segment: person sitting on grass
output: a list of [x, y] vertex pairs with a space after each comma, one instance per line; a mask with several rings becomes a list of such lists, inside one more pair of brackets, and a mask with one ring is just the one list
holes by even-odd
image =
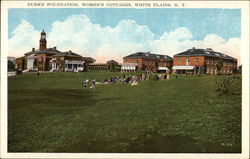
[[87, 83], [85, 79], [82, 83], [82, 87], [87, 87]]
[[88, 88], [93, 89], [96, 87], [93, 85]]
[[160, 79], [158, 75], [157, 74], [154, 76], [154, 80], [157, 81]]
[[95, 87], [96, 82], [94, 78], [91, 82], [91, 84], [90, 89], [96, 88]]
[[139, 83], [139, 82], [138, 78], [134, 77], [131, 83], [131, 85], [138, 85]]
[[96, 82], [94, 78], [91, 82], [92, 85], [95, 85]]
[[167, 79], [167, 74], [164, 74], [164, 79]]
[[124, 83], [129, 83], [129, 77], [128, 77], [124, 79]]
[[106, 79], [104, 79], [104, 84], [108, 84], [110, 82]]

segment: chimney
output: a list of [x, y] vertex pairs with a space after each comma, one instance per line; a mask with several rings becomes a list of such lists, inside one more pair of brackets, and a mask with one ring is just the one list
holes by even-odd
[[69, 54], [70, 53], [73, 51], [69, 50]]
[[32, 52], [35, 52], [35, 48], [32, 48]]
[[53, 49], [56, 50], [56, 47], [54, 45]]
[[193, 50], [195, 50], [195, 47], [193, 47]]

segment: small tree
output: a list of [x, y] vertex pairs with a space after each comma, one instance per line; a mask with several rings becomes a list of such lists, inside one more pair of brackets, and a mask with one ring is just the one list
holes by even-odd
[[216, 81], [217, 88], [216, 91], [219, 92], [220, 95], [225, 95], [236, 92], [237, 90], [241, 89], [241, 81], [240, 77], [233, 75], [234, 76], [229, 76], [221, 78], [218, 77], [218, 79]]
[[8, 61], [8, 71], [12, 71], [15, 70], [15, 66], [14, 62], [13, 62], [9, 60]]

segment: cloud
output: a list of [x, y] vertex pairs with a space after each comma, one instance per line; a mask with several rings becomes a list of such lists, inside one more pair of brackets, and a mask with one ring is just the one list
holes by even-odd
[[32, 48], [38, 45], [38, 41], [40, 34], [40, 32], [35, 30], [33, 26], [28, 22], [24, 20], [21, 20], [21, 22], [17, 27], [12, 33], [12, 37], [9, 39], [8, 43], [9, 55], [12, 56], [21, 56], [25, 53], [32, 50], [31, 48]]
[[226, 40], [219, 36], [215, 34], [209, 34], [205, 36], [203, 40], [193, 40], [192, 37], [193, 37], [190, 31], [186, 28], [178, 28], [168, 33], [166, 32], [157, 40], [152, 41], [151, 44], [152, 51], [161, 54], [166, 54], [170, 56], [173, 56], [174, 54], [182, 52], [193, 47], [205, 49], [207, 48], [211, 48], [215, 51], [221, 52], [238, 59], [238, 64], [242, 63], [241, 62], [240, 42], [240, 38], [231, 38], [227, 40]]
[[[217, 51], [225, 53], [240, 60], [240, 38], [232, 38], [227, 40], [215, 34], [209, 34], [201, 40], [194, 40], [191, 31], [185, 27], [180, 27], [168, 32], [164, 32], [159, 38], [146, 26], [140, 25], [134, 20], [121, 20], [116, 26], [112, 27], [93, 23], [90, 18], [85, 15], [72, 15], [67, 17], [64, 21], [56, 21], [52, 23], [51, 30], [47, 35], [48, 47], [57, 46], [58, 50], [65, 51], [71, 50], [80, 54], [83, 56], [90, 56], [98, 60], [96, 62], [105, 62], [108, 60], [113, 59], [122, 62], [122, 57], [138, 51], [148, 51], [160, 54], [165, 54], [171, 56], [177, 53], [184, 51], [193, 47], [200, 48], [212, 48]], [[12, 33], [12, 36], [9, 40], [9, 52], [10, 56], [21, 56], [26, 52], [30, 51], [32, 47], [38, 46], [40, 31], [35, 30], [33, 26], [28, 22], [23, 20]]]

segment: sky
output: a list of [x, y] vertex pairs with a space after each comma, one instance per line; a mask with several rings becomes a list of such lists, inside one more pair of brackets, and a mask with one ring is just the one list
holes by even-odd
[[105, 62], [112, 59], [122, 62], [122, 57], [140, 51], [150, 52], [172, 56], [193, 47], [200, 48], [212, 48], [217, 51], [227, 54], [236, 58], [240, 61], [241, 13], [241, 9], [202, 9], [154, 8], [150, 9], [120, 8], [81, 8], [75, 9], [71, 8], [27, 9], [8, 9], [8, 27], [9, 49], [9, 56], [21, 56], [26, 52], [30, 51], [32, 47], [39, 48], [40, 32], [44, 29], [47, 34], [47, 46], [50, 47], [56, 46], [58, 50], [63, 51], [71, 50], [83, 56], [89, 56], [94, 58], [99, 62]]

